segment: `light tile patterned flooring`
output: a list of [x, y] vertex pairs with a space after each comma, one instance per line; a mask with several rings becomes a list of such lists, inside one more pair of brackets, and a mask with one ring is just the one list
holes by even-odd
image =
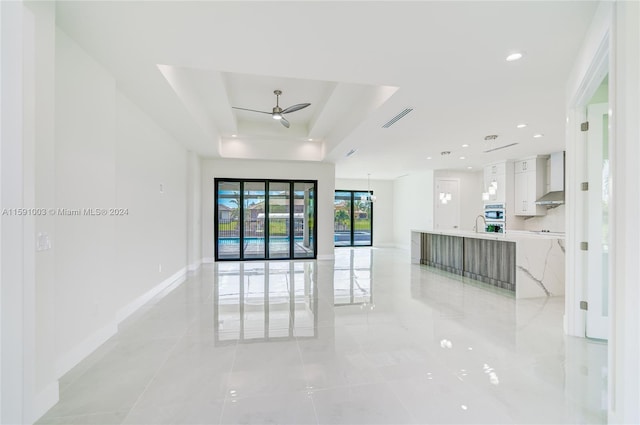
[[606, 417], [602, 400], [606, 400], [606, 344], [565, 336], [562, 331], [563, 297], [516, 300], [509, 294], [463, 278], [409, 263], [407, 252], [393, 249], [336, 248], [336, 261], [218, 263], [204, 267], [171, 293], [148, 304], [122, 325], [118, 334], [60, 379], [60, 400], [38, 424], [264, 424], [543, 423], [605, 423]]

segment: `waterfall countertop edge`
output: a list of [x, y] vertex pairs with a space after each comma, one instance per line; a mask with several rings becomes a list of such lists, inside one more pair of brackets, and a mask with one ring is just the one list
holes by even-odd
[[425, 233], [442, 235], [471, 238], [508, 241], [515, 242], [525, 239], [556, 239], [565, 240], [565, 233], [547, 232], [538, 232], [522, 230], [509, 230], [505, 233], [497, 233], [479, 232], [460, 230], [450, 230], [446, 231], [413, 229], [410, 231], [417, 233]]

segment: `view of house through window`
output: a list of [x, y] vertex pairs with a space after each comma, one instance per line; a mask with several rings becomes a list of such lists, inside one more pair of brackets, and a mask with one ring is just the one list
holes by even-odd
[[340, 190], [335, 192], [334, 205], [334, 242], [335, 246], [372, 246], [372, 232], [373, 204], [369, 199], [369, 193], [365, 191], [356, 191]]
[[216, 215], [215, 228], [216, 260], [286, 259], [299, 258], [316, 258], [316, 210], [315, 206], [317, 181], [295, 181], [250, 179], [215, 179], [215, 203]]

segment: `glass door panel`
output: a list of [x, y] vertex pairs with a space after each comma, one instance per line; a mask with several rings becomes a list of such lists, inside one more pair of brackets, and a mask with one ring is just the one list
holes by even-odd
[[586, 337], [608, 340], [609, 243], [609, 215], [610, 181], [608, 129], [608, 103], [590, 104], [587, 108], [589, 127], [587, 135], [587, 169], [589, 188], [587, 192], [587, 222], [588, 248], [586, 265], [588, 280], [588, 305], [586, 325]]
[[217, 219], [216, 223], [217, 229], [217, 243], [216, 250], [218, 258], [223, 259], [240, 259], [240, 182], [226, 181], [219, 181], [217, 187], [216, 199], [217, 205]]
[[269, 182], [268, 229], [269, 251], [269, 258], [290, 258], [290, 218], [291, 214], [290, 209], [290, 182]]
[[294, 258], [313, 258], [315, 250], [315, 224], [314, 220], [315, 200], [315, 184], [306, 182], [294, 182]]
[[265, 259], [265, 236], [264, 232], [265, 220], [265, 182], [245, 182], [243, 190], [244, 230], [243, 234], [244, 238], [243, 248], [245, 259]]
[[335, 246], [351, 246], [351, 241], [352, 219], [351, 215], [352, 209], [352, 192], [348, 191], [336, 191], [334, 201], [334, 240]]
[[345, 246], [372, 246], [372, 233], [373, 203], [369, 200], [372, 193], [364, 191], [336, 191], [334, 199], [334, 244], [336, 247]]
[[369, 194], [368, 192], [354, 192], [353, 214], [353, 238], [352, 245], [371, 246], [372, 242], [371, 227], [372, 202], [367, 201]]

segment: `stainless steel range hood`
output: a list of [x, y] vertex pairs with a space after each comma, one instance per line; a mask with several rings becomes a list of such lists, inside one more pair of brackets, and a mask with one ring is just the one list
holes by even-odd
[[549, 162], [550, 171], [549, 175], [550, 181], [550, 191], [536, 201], [536, 205], [541, 205], [549, 207], [555, 207], [564, 204], [564, 170], [565, 156], [564, 152], [558, 152], [551, 154]]

